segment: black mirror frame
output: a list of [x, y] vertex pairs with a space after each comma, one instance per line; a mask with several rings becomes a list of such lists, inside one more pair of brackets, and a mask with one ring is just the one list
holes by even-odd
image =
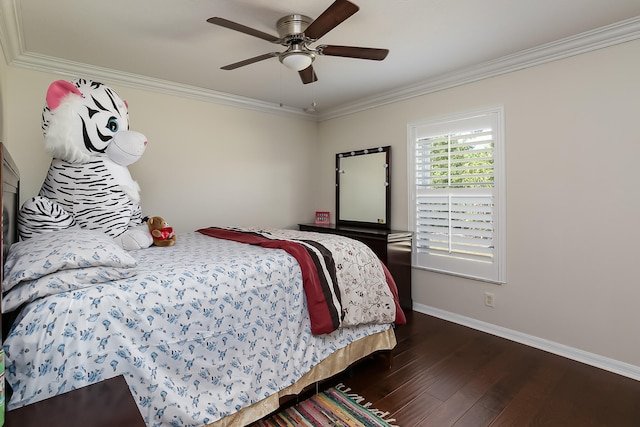
[[[336, 154], [335, 168], [336, 190], [335, 194], [336, 200], [336, 226], [345, 226], [375, 228], [387, 230], [391, 230], [391, 175], [390, 171], [391, 157], [391, 146], [384, 146], [367, 149], [340, 153]], [[385, 223], [358, 221], [340, 220], [340, 158], [376, 153], [378, 152], [386, 152], [386, 178], [385, 201]]]

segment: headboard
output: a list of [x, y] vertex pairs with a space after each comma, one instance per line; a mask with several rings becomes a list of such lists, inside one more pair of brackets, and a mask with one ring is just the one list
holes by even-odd
[[[11, 244], [18, 241], [17, 220], [17, 215], [19, 207], [19, 193], [20, 179], [17, 167], [7, 150], [4, 144], [0, 142], [0, 155], [2, 162], [0, 177], [2, 181], [2, 192], [0, 197], [2, 202], [2, 219], [0, 231], [0, 245], [2, 257], [0, 266], [4, 266], [5, 257]], [[3, 315], [4, 321], [0, 323], [3, 340], [6, 335], [11, 325], [7, 318]], [[2, 282], [3, 274], [3, 268], [0, 268], [0, 283]]]

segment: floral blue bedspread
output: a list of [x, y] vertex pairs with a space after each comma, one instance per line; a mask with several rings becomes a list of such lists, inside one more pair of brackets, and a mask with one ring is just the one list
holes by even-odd
[[148, 426], [203, 426], [252, 404], [292, 384], [331, 353], [365, 336], [387, 329], [390, 325], [369, 325], [343, 328], [326, 335], [312, 336], [300, 269], [295, 259], [284, 251], [217, 239], [193, 232], [180, 235], [174, 247], [152, 247], [131, 253], [137, 262], [133, 276], [45, 296], [27, 304], [4, 343], [6, 355], [6, 377], [13, 390], [9, 410], [118, 375], [123, 375]]

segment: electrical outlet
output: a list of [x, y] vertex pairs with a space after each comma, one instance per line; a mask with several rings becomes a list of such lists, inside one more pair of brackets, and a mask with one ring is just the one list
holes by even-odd
[[494, 307], [494, 294], [490, 292], [485, 292], [485, 305], [489, 307]]

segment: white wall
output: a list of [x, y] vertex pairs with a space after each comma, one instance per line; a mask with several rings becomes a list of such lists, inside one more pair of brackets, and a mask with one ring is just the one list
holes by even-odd
[[[321, 123], [319, 128], [322, 168], [320, 194], [325, 204], [333, 207], [333, 155], [338, 152], [392, 144], [392, 228], [408, 229], [406, 168], [407, 124], [433, 117], [504, 104], [506, 127], [507, 227], [507, 284], [496, 285], [413, 269], [413, 298], [416, 303], [486, 322], [640, 367], [640, 343], [636, 331], [640, 321], [640, 282], [638, 264], [640, 229], [636, 225], [640, 216], [640, 97], [640, 41], [635, 41], [474, 83], [430, 94]], [[495, 308], [484, 307], [484, 291], [495, 293]]]
[[[130, 170], [141, 186], [144, 213], [164, 215], [180, 232], [208, 225], [233, 225], [292, 226], [298, 222], [312, 220], [314, 210], [332, 210], [335, 203], [334, 172], [335, 152], [392, 144], [392, 228], [407, 229], [406, 125], [423, 119], [500, 104], [505, 106], [507, 157], [507, 284], [499, 286], [413, 269], [413, 294], [415, 303], [430, 306], [631, 364], [640, 367], [640, 343], [634, 331], [640, 322], [640, 283], [635, 265], [640, 231], [634, 224], [640, 216], [640, 194], [636, 164], [640, 156], [640, 41], [636, 41], [339, 118], [320, 124], [216, 105], [125, 87], [113, 86], [129, 102], [132, 128], [146, 134], [150, 142], [149, 150]], [[22, 172], [22, 200], [38, 192], [50, 160], [42, 147], [40, 117], [47, 85], [61, 76], [0, 65], [0, 105], [2, 109], [0, 133]], [[495, 309], [485, 308], [482, 296], [487, 289], [495, 294]]]
[[[144, 156], [128, 168], [141, 187], [143, 214], [164, 216], [179, 233], [206, 226], [221, 225], [292, 227], [298, 223], [312, 221], [314, 212], [313, 198], [310, 192], [317, 144], [317, 123], [218, 105], [126, 87], [110, 85], [128, 102], [131, 128], [146, 134], [149, 144]], [[41, 128], [41, 116], [47, 87], [55, 80], [68, 77], [16, 68], [4, 65], [5, 71], [1, 85], [3, 101], [4, 141], [22, 173], [22, 200], [37, 194], [46, 174], [51, 157], [44, 150]]]

